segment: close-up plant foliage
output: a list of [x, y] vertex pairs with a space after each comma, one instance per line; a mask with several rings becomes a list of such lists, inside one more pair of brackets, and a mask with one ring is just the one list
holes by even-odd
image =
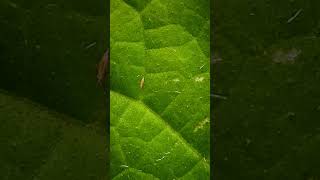
[[209, 179], [210, 165], [210, 93], [209, 32], [210, 23], [209, 19], [209, 1], [180, 0], [176, 1], [167, 0], [135, 1], [111, 0], [110, 45], [110, 96], [111, 138], [110, 142], [111, 148], [110, 154], [111, 158], [110, 170], [112, 179]]

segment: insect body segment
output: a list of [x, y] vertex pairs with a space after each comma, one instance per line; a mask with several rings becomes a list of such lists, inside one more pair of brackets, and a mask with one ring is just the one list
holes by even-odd
[[145, 80], [145, 78], [143, 77], [140, 82], [140, 88], [143, 89]]
[[103, 87], [105, 83], [107, 72], [107, 71], [109, 60], [108, 50], [107, 50], [97, 66], [97, 84]]

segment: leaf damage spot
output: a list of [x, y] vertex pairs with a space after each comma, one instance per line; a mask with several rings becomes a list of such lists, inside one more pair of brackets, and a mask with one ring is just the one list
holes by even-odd
[[174, 93], [181, 94], [181, 92], [176, 90], [177, 91], [166, 91], [169, 93]]
[[204, 121], [199, 122], [197, 126], [195, 127], [193, 132], [195, 133], [199, 131], [197, 130], [203, 129], [206, 124], [210, 122], [208, 117], [203, 120]]
[[175, 82], [180, 82], [180, 79], [176, 78], [172, 80]]
[[204, 77], [196, 77], [195, 80], [197, 82], [202, 82], [204, 79]]
[[272, 59], [274, 60], [272, 61], [276, 63], [289, 64], [287, 63], [291, 64], [295, 62], [296, 58], [300, 55], [301, 52], [302, 51], [295, 48], [292, 48], [292, 49], [285, 51], [281, 50], [277, 50], [273, 55]]
[[166, 158], [167, 156], [168, 155], [172, 152], [165, 152], [167, 153], [163, 153], [165, 154], [160, 158], [156, 160], [157, 162], [162, 160]]

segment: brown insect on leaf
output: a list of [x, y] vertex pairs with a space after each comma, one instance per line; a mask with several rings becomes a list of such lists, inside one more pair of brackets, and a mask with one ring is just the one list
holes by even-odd
[[97, 63], [97, 85], [101, 86], [101, 87], [105, 88], [106, 78], [108, 65], [109, 61], [108, 50], [107, 50], [101, 59], [99, 63], [98, 65]]

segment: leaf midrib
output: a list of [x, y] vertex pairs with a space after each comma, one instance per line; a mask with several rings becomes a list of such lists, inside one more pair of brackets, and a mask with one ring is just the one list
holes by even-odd
[[150, 112], [158, 118], [165, 124], [166, 128], [167, 128], [173, 132], [182, 142], [182, 143], [186, 144], [189, 149], [200, 159], [205, 159], [205, 162], [208, 167], [209, 167], [209, 164], [205, 158], [199, 153], [197, 149], [196, 149], [189, 143], [184, 139], [182, 135], [170, 126], [160, 115], [155, 112], [140, 100], [136, 100], [136, 99], [130, 97], [118, 92], [110, 90], [112, 91], [109, 92], [117, 94], [126, 98], [133, 102], [135, 102], [139, 104], [144, 108]]

